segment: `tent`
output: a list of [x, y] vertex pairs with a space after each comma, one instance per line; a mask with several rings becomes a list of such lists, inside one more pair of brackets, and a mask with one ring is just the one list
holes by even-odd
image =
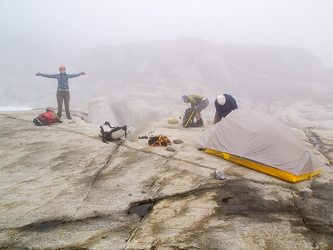
[[195, 136], [193, 139], [205, 147], [205, 152], [222, 157], [227, 160], [276, 177], [287, 181], [294, 182], [307, 179], [321, 172], [324, 165], [306, 146], [294, 133], [290, 128], [281, 121], [267, 114], [253, 110], [241, 110], [237, 109], [229, 114], [226, 118], [222, 119], [219, 123], [215, 124], [210, 128]]

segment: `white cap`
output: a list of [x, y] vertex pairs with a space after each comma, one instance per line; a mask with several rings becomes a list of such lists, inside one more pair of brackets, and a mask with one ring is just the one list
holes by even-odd
[[217, 97], [217, 101], [220, 105], [224, 105], [226, 103], [226, 99], [224, 95], [220, 95]]

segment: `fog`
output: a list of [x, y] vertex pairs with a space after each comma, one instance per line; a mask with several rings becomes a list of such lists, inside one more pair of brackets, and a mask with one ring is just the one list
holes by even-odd
[[333, 22], [333, 2], [329, 0], [296, 0], [292, 1], [284, 0], [275, 1], [255, 0], [250, 1], [244, 0], [229, 1], [217, 0], [200, 1], [196, 0], [168, 0], [160, 1], [152, 0], [126, 1], [99, 0], [95, 1], [77, 0], [62, 0], [54, 1], [32, 0], [1, 0], [0, 19], [0, 31], [4, 34], [22, 35], [28, 37], [43, 38], [63, 48], [78, 48], [82, 46], [90, 46], [102, 44], [116, 45], [131, 42], [144, 42], [154, 40], [174, 40], [180, 37], [191, 37], [200, 38], [215, 43], [270, 45], [296, 47], [305, 49], [310, 52], [314, 53], [328, 66], [333, 67], [333, 36], [331, 29]]
[[[186, 106], [179, 101], [182, 94], [200, 93], [210, 98], [211, 103], [206, 113], [206, 119], [210, 121], [214, 111], [213, 102], [217, 93], [229, 93], [237, 98], [240, 107], [262, 109], [296, 126], [315, 126], [332, 127], [332, 110], [333, 48], [333, 34], [331, 30], [333, 22], [333, 2], [329, 0], [317, 1], [301, 0], [289, 1], [285, 0], [273, 1], [260, 0], [212, 1], [180, 0], [110, 1], [61, 0], [55, 1], [29, 0], [1, 0], [0, 17], [0, 67], [0, 106], [24, 106], [33, 107], [56, 106], [55, 94], [56, 80], [35, 77], [36, 72], [56, 74], [61, 63], [67, 66], [67, 73], [87, 72], [85, 76], [69, 80], [71, 92], [71, 109], [88, 112], [93, 122], [98, 123], [109, 117], [116, 123], [141, 124], [150, 119], [181, 114]], [[311, 111], [304, 111], [302, 105], [311, 105], [320, 110], [319, 118]], [[299, 124], [300, 118], [304, 116], [307, 120]]]

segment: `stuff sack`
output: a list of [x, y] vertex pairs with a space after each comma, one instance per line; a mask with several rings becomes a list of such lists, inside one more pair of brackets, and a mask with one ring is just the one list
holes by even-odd
[[186, 108], [183, 118], [183, 124], [182, 122], [183, 127], [193, 127], [197, 124], [194, 123], [194, 109], [192, 108], [188, 108], [187, 110]]
[[48, 107], [46, 110], [47, 112], [43, 114], [41, 114], [37, 117], [33, 119], [33, 122], [36, 124], [34, 125], [40, 126], [49, 125], [53, 123], [62, 122], [58, 116], [56, 115], [52, 109], [48, 109]]
[[99, 130], [98, 132], [99, 136], [103, 138], [102, 141], [106, 143], [107, 143], [108, 140], [115, 140], [119, 139], [124, 136], [126, 137], [127, 133], [127, 126], [117, 127], [119, 126], [112, 127], [109, 122], [105, 122], [104, 125], [101, 125]]
[[161, 135], [151, 136], [148, 140], [148, 142], [150, 146], [168, 146], [170, 144], [171, 146], [171, 142], [169, 138], [160, 134]]

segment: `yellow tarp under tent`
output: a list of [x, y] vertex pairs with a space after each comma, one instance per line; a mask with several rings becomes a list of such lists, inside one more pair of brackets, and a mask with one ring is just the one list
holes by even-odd
[[324, 165], [307, 147], [285, 123], [269, 115], [259, 111], [251, 110], [244, 110], [236, 109], [218, 123], [194, 137], [194, 140], [201, 144], [205, 148], [205, 152], [222, 157], [227, 160], [276, 177], [287, 181], [294, 182], [306, 179], [310, 179], [315, 175], [321, 172]]

